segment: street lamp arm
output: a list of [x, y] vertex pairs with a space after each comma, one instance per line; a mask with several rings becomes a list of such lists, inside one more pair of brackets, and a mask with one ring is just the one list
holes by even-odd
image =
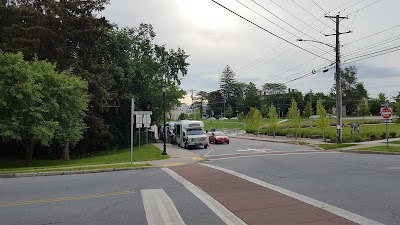
[[329, 44], [322, 42], [314, 40], [307, 40], [301, 39], [297, 39], [297, 41], [306, 41], [318, 43], [326, 45], [332, 48], [337, 49], [335, 47]]

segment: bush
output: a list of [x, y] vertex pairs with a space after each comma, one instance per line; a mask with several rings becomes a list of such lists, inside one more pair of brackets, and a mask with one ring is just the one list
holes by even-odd
[[389, 135], [391, 138], [395, 138], [396, 136], [396, 132], [390, 132]]
[[383, 131], [380, 135], [381, 139], [386, 139], [386, 133], [384, 132]]

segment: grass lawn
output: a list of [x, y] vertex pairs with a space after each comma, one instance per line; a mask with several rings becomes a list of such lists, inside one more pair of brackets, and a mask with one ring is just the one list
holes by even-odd
[[400, 144], [400, 141], [393, 141], [391, 142], [388, 143], [399, 144]]
[[384, 146], [378, 146], [365, 148], [355, 149], [356, 150], [362, 151], [366, 151], [383, 152], [400, 152], [400, 146], [389, 146], [389, 148], [388, 149], [386, 145], [382, 145]]
[[347, 147], [353, 146], [356, 146], [356, 144], [319, 144], [318, 146], [323, 149], [328, 150]]
[[[130, 162], [130, 147], [125, 149], [117, 150], [107, 152], [102, 155], [99, 155], [91, 157], [77, 159], [73, 159], [68, 161], [60, 160], [35, 160], [32, 162], [32, 166], [29, 167], [25, 166], [25, 160], [21, 159], [0, 159], [0, 173], [4, 173], [4, 171], [9, 171], [7, 172], [26, 170], [31, 172], [40, 170], [41, 172], [45, 169], [51, 169], [51, 171], [55, 171], [55, 168], [65, 167], [82, 166], [88, 166], [102, 164], [108, 164]], [[170, 155], [164, 156], [161, 155], [162, 151], [156, 147], [150, 144], [141, 146], [140, 150], [137, 148], [134, 149], [132, 158], [134, 162], [154, 160], [170, 158]], [[115, 169], [115, 165], [111, 167]]]

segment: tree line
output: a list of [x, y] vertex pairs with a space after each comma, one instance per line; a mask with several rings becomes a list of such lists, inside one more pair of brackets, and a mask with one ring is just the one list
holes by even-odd
[[[194, 106], [199, 108], [201, 112], [204, 105], [208, 105], [208, 109], [206, 113], [208, 117], [218, 117], [225, 116], [229, 118], [237, 116], [237, 113], [246, 115], [250, 112], [251, 108], [259, 109], [264, 118], [268, 118], [269, 108], [273, 105], [276, 109], [279, 117], [285, 117], [292, 112], [289, 111], [293, 100], [298, 104], [299, 115], [308, 117], [316, 113], [317, 105], [319, 99], [328, 114], [335, 114], [334, 110], [336, 103], [335, 83], [332, 87], [329, 93], [317, 92], [310, 91], [306, 93], [293, 89], [288, 88], [285, 84], [279, 83], [267, 83], [260, 85], [262, 87], [257, 89], [257, 85], [252, 82], [246, 83], [236, 80], [234, 71], [227, 65], [223, 70], [219, 79], [220, 89], [211, 92], [199, 91], [195, 99]], [[341, 70], [341, 84], [342, 100], [343, 104], [346, 108], [346, 115], [351, 116], [359, 115], [364, 116], [372, 114], [377, 116], [380, 112], [381, 104], [389, 102], [388, 97], [383, 93], [379, 93], [378, 98], [373, 98], [369, 97], [363, 83], [358, 81], [357, 70], [354, 66], [350, 66]], [[400, 108], [400, 91], [397, 96], [394, 96], [394, 101], [390, 103], [394, 108], [396, 113], [399, 114]]]
[[186, 92], [179, 87], [181, 79], [187, 74], [188, 65], [187, 60], [188, 56], [183, 49], [169, 49], [164, 45], [158, 45], [153, 42], [156, 34], [151, 24], [141, 24], [137, 27], [120, 28], [110, 23], [106, 18], [98, 15], [110, 1], [104, 0], [70, 1], [11, 0], [0, 2], [0, 144], [3, 154], [25, 153], [28, 165], [34, 158], [47, 157], [67, 159], [97, 152], [129, 146], [130, 140], [130, 116], [131, 98], [135, 98], [135, 110], [153, 110], [153, 122], [160, 123], [163, 114], [161, 86], [164, 82], [167, 86], [167, 110], [174, 108]]

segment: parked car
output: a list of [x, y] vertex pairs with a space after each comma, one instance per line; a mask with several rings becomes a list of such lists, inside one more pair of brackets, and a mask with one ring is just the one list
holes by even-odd
[[233, 117], [229, 119], [235, 120], [239, 119], [237, 117]]
[[228, 136], [226, 136], [223, 132], [217, 131], [215, 132], [213, 132], [209, 137], [209, 142], [215, 144], [222, 144], [226, 143], [229, 144], [229, 140], [230, 141]]
[[209, 118], [206, 119], [208, 120], [215, 120], [217, 119], [213, 117], [209, 117]]
[[219, 120], [228, 120], [228, 118], [226, 117], [220, 117]]

